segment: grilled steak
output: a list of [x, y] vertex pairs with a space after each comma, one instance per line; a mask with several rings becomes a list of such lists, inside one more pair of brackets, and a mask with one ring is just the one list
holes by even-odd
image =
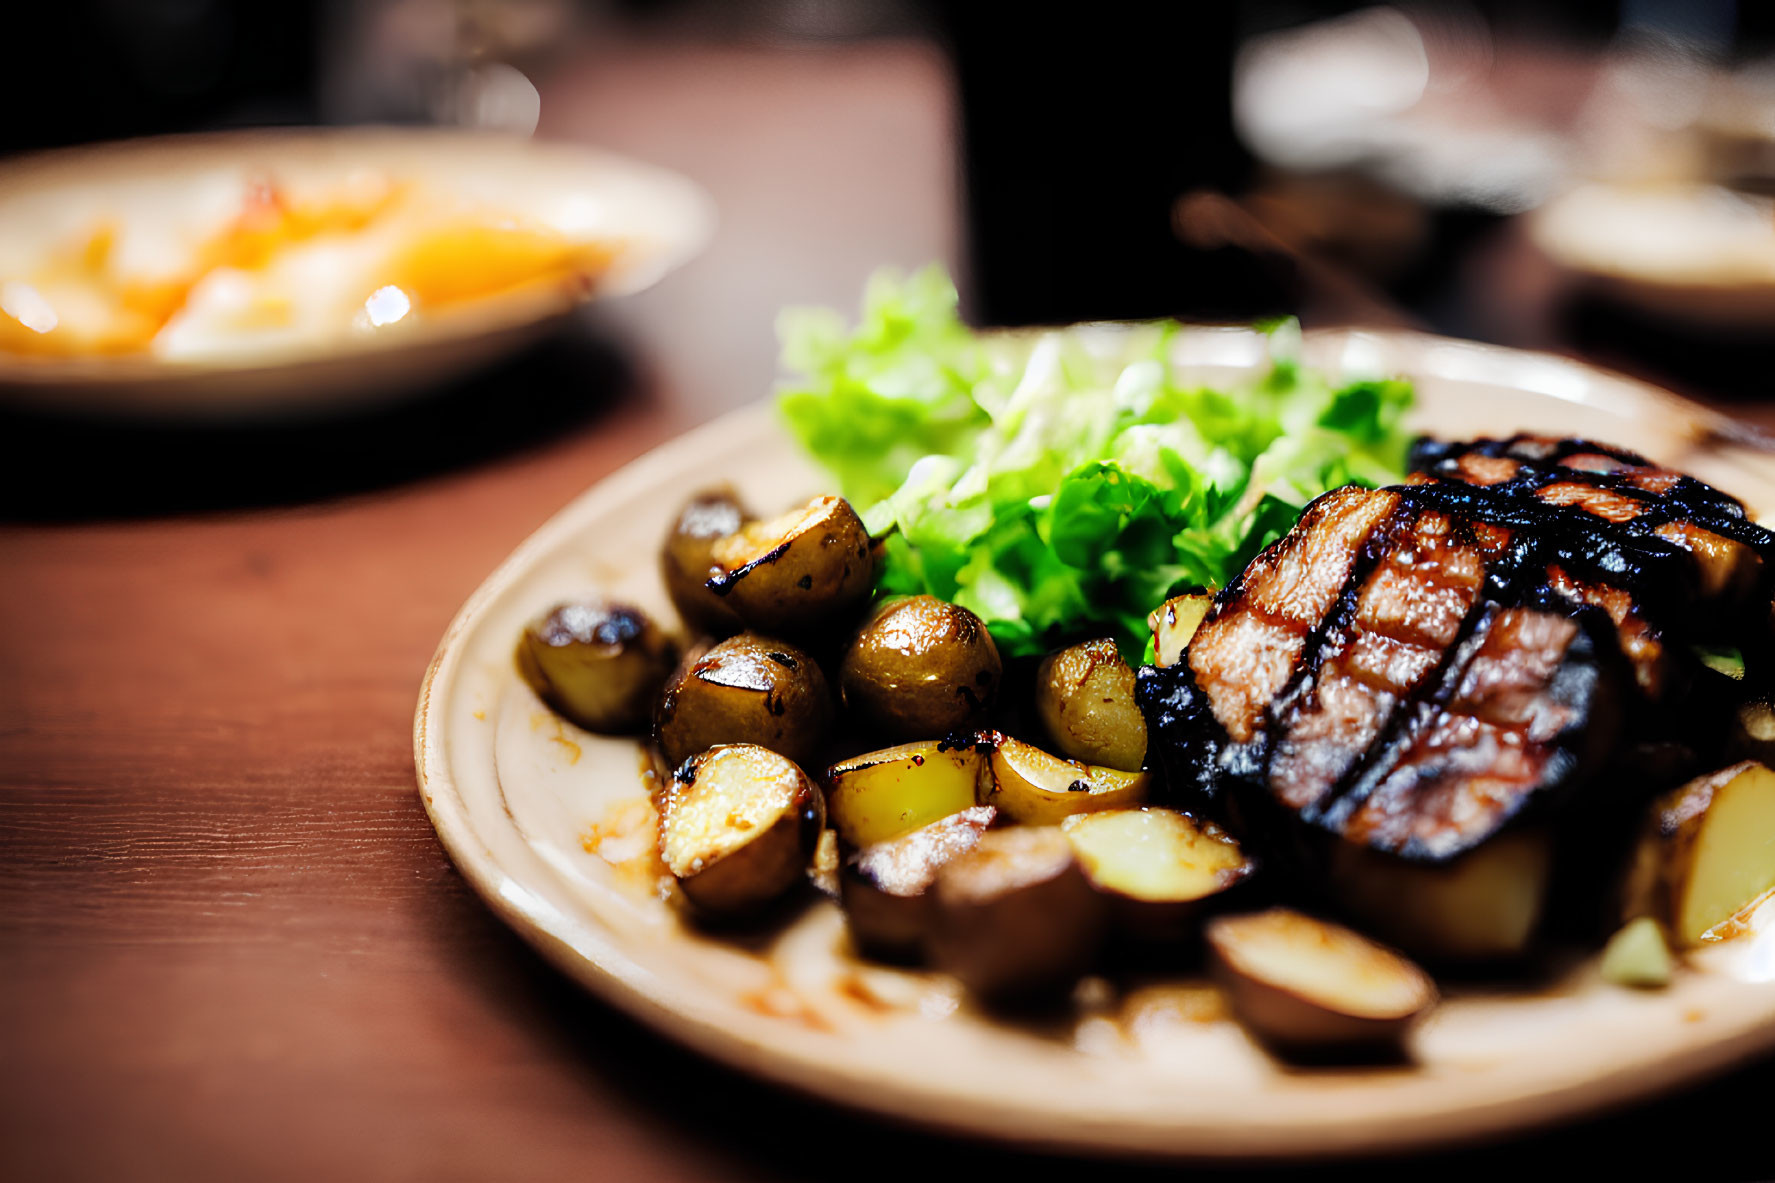
[[1259, 556], [1221, 593], [1178, 664], [1141, 671], [1138, 692], [1167, 782], [1186, 804], [1212, 810], [1273, 859], [1324, 864], [1327, 841], [1424, 864], [1448, 864], [1507, 828], [1555, 826], [1570, 802], [1607, 781], [1606, 811], [1625, 818], [1656, 787], [1645, 768], [1598, 776], [1627, 740], [1685, 751], [1706, 746], [1697, 712], [1686, 707], [1701, 667], [1689, 651], [1693, 642], [1752, 636], [1766, 650], [1775, 537], [1748, 521], [1741, 504], [1698, 481], [1603, 444], [1522, 436], [1459, 445], [1419, 444], [1410, 481], [1386, 490], [1343, 488], [1314, 501], [1292, 532]]

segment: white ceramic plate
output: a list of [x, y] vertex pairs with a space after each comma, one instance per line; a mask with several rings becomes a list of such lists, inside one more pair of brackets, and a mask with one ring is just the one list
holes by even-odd
[[[1411, 1147], [1548, 1122], [1673, 1086], [1775, 1046], [1775, 945], [1761, 938], [1736, 943], [1731, 962], [1682, 972], [1668, 991], [1641, 993], [1606, 985], [1588, 965], [1553, 989], [1535, 994], [1456, 992], [1416, 1035], [1413, 1068], [1286, 1072], [1249, 1041], [1199, 986], [1150, 990], [1055, 1036], [985, 1019], [944, 978], [872, 967], [849, 956], [837, 908], [823, 903], [761, 951], [690, 931], [655, 894], [651, 822], [636, 743], [592, 737], [555, 718], [515, 676], [511, 655], [524, 621], [563, 598], [599, 590], [672, 619], [652, 558], [678, 505], [702, 485], [730, 479], [753, 506], [778, 507], [827, 486], [760, 405], [708, 425], [648, 455], [581, 496], [524, 543], [471, 598], [446, 633], [424, 683], [414, 731], [419, 784], [435, 826], [457, 865], [498, 914], [592, 991], [672, 1036], [735, 1066], [836, 1101], [942, 1128], [1038, 1144], [1203, 1157], [1284, 1157]], [[1764, 508], [1775, 507], [1775, 474], [1768, 458], [1719, 441], [1709, 415], [1652, 389], [1556, 358], [1413, 335], [1337, 333], [1307, 337], [1307, 360], [1333, 371], [1410, 374], [1419, 382], [1420, 426], [1456, 436], [1534, 429], [1610, 440], [1692, 471]], [[1181, 336], [1178, 358], [1206, 382], [1236, 381], [1261, 362], [1262, 343], [1248, 331], [1195, 330]]]
[[712, 204], [698, 187], [674, 173], [592, 148], [488, 134], [434, 129], [355, 128], [227, 133], [107, 144], [22, 158], [0, 167], [0, 281], [54, 244], [77, 241], [107, 221], [154, 249], [165, 243], [200, 242], [237, 214], [246, 186], [257, 177], [324, 195], [368, 174], [549, 226], [574, 239], [621, 242], [611, 266], [593, 283], [534, 284], [456, 306], [389, 332], [347, 332], [209, 360], [164, 360], [147, 354], [52, 360], [0, 352], [0, 399], [72, 410], [104, 410], [156, 415], [237, 415], [390, 399], [506, 353], [530, 341], [585, 300], [643, 289], [699, 251], [713, 230]]

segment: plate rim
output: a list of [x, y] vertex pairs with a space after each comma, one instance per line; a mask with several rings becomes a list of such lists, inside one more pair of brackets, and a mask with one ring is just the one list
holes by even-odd
[[[1031, 1127], [1028, 1110], [984, 1097], [963, 1111], [931, 1105], [933, 1093], [784, 1049], [793, 1039], [768, 1047], [722, 1026], [699, 1005], [677, 1006], [647, 990], [660, 979], [622, 952], [617, 939], [600, 932], [595, 921], [576, 922], [511, 877], [481, 845], [465, 808], [450, 808], [459, 791], [450, 772], [443, 726], [434, 727], [431, 713], [436, 689], [462, 656], [462, 641], [494, 599], [602, 501], [614, 501], [680, 468], [680, 457], [744, 425], [758, 428], [774, 416], [770, 398], [739, 407], [656, 446], [576, 495], [535, 529], [478, 585], [448, 625], [423, 675], [413, 726], [415, 772], [422, 803], [450, 860], [486, 905], [557, 968], [606, 1003], [668, 1039], [734, 1069], [854, 1112], [959, 1136], [1024, 1147], [1185, 1162], [1280, 1162], [1450, 1148], [1500, 1134], [1519, 1135], [1662, 1094], [1760, 1057], [1775, 1048], [1775, 1011], [1659, 1060], [1656, 1081], [1643, 1072], [1586, 1077], [1466, 1108], [1413, 1115], [1381, 1135], [1373, 1122], [1314, 1124], [1311, 1137], [1258, 1146], [1250, 1136], [1185, 1144], [1138, 1118]], [[1449, 347], [1564, 366], [1632, 389], [1635, 396], [1689, 421], [1698, 437], [1732, 442], [1737, 421], [1649, 383], [1561, 355], [1397, 330], [1330, 329], [1307, 331], [1307, 342], [1378, 340], [1387, 347], [1415, 350]], [[555, 920], [577, 927], [577, 934], [554, 930]], [[1541, 392], [1566, 401], [1584, 402], [1556, 392]], [[598, 957], [579, 946], [596, 945]]]

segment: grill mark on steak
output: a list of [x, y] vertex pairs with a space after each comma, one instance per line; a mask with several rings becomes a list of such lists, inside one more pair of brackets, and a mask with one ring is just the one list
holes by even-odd
[[1421, 445], [1413, 452], [1421, 471], [1389, 490], [1342, 489], [1315, 500], [1290, 534], [1266, 550], [1219, 596], [1181, 663], [1139, 672], [1138, 691], [1167, 780], [1247, 830], [1267, 812], [1361, 845], [1415, 859], [1446, 862], [1533, 809], [1552, 808], [1590, 782], [1629, 717], [1635, 742], [1683, 744], [1695, 722], [1673, 723], [1697, 665], [1687, 648], [1709, 630], [1748, 636], [1770, 633], [1769, 572], [1775, 569], [1775, 536], [1749, 521], [1737, 500], [1629, 452], [1588, 441], [1521, 436], [1461, 445]]

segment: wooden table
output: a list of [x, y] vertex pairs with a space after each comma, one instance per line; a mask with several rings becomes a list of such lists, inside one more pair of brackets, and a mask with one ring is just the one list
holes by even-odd
[[[680, 166], [712, 187], [726, 222], [714, 250], [654, 292], [599, 314], [583, 342], [428, 403], [354, 420], [267, 432], [123, 433], [9, 422], [0, 460], [55, 459], [59, 485], [6, 478], [11, 516], [71, 518], [0, 527], [0, 1177], [11, 1179], [441, 1179], [534, 1176], [621, 1180], [895, 1178], [976, 1169], [1058, 1179], [1096, 1168], [892, 1129], [740, 1077], [663, 1042], [567, 983], [488, 913], [448, 864], [415, 794], [409, 732], [416, 688], [432, 648], [457, 606], [519, 539], [580, 489], [691, 423], [764, 393], [771, 371], [770, 315], [797, 298], [849, 305], [874, 263], [952, 257], [945, 74], [928, 48], [891, 43], [814, 53], [756, 49], [603, 49], [550, 94], [552, 128]], [[1556, 1161], [1596, 1172], [1712, 1167], [1743, 1178], [1775, 1169], [1764, 1130], [1775, 1065], [1766, 1063], [1654, 1105], [1560, 1132], [1456, 1156], [1369, 1166], [1369, 1176], [1508, 1170]], [[629, 366], [574, 369], [575, 359], [611, 360], [614, 341]]]

